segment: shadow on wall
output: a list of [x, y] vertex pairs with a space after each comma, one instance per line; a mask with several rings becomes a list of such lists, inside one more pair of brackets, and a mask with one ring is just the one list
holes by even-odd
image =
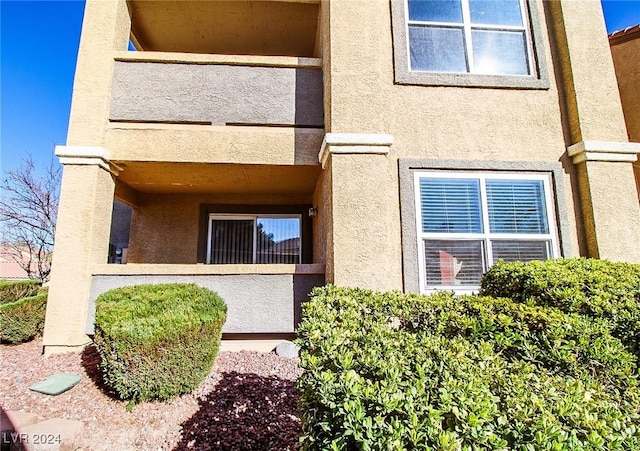
[[295, 382], [272, 376], [266, 377], [244, 373], [231, 372], [223, 374], [215, 389], [199, 401], [199, 410], [194, 416], [182, 423], [182, 440], [175, 446], [174, 451], [189, 449], [200, 450], [253, 450], [257, 451], [274, 450], [300, 450], [298, 441], [302, 432], [300, 419], [296, 416], [299, 393], [295, 386]]

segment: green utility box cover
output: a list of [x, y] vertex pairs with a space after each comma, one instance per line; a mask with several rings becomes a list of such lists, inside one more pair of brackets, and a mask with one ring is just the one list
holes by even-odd
[[71, 374], [66, 374], [60, 373], [51, 376], [44, 380], [36, 383], [29, 387], [32, 391], [55, 396], [67, 391], [77, 384], [82, 378], [82, 376]]

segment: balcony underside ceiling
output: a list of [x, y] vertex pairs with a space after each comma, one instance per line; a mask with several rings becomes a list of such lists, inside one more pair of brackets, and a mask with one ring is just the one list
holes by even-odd
[[206, 193], [248, 195], [264, 194], [293, 195], [312, 195], [320, 172], [320, 166], [304, 166], [300, 165], [290, 166], [220, 164], [140, 162], [124, 161], [126, 162], [113, 162], [121, 169], [117, 180], [138, 192], [147, 193]]
[[251, 1], [247, 0], [225, 1], [133, 0], [129, 0], [128, 4], [132, 23], [132, 37], [141, 50], [150, 51], [215, 54], [274, 55], [309, 57], [317, 56], [316, 41], [317, 22], [319, 6], [316, 1]]

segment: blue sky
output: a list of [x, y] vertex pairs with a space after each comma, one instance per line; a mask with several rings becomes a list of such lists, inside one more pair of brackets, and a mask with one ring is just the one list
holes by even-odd
[[[30, 151], [40, 163], [48, 163], [52, 157], [54, 144], [65, 144], [72, 89], [74, 71], [84, 8], [83, 0], [67, 1], [48, 1], [32, 0], [14, 1], [0, 0], [0, 167], [3, 171], [17, 166], [22, 158]], [[608, 32], [620, 29], [640, 23], [640, 0], [603, 0], [603, 6]]]

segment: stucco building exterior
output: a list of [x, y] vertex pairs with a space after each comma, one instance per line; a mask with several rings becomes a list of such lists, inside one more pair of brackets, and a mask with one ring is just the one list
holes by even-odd
[[[628, 132], [629, 141], [640, 142], [640, 24], [621, 30], [617, 31], [608, 36], [619, 88], [622, 106]], [[637, 180], [640, 180], [640, 162], [635, 162], [634, 166]], [[640, 194], [640, 182], [638, 188]]]
[[[640, 262], [640, 208], [633, 168], [640, 152], [640, 144], [629, 142], [599, 0], [424, 1], [420, 0], [161, 1], [87, 0], [79, 54], [67, 144], [55, 150], [65, 168], [43, 345], [50, 354], [88, 343], [95, 296], [111, 287], [144, 282], [193, 281], [218, 291], [230, 305], [226, 336], [254, 333], [266, 336], [293, 332], [300, 305], [313, 285], [329, 284], [427, 292], [439, 289], [475, 290], [482, 274], [495, 260], [584, 256]], [[113, 200], [133, 207], [126, 264], [107, 264]], [[127, 50], [131, 39], [138, 51]]]

